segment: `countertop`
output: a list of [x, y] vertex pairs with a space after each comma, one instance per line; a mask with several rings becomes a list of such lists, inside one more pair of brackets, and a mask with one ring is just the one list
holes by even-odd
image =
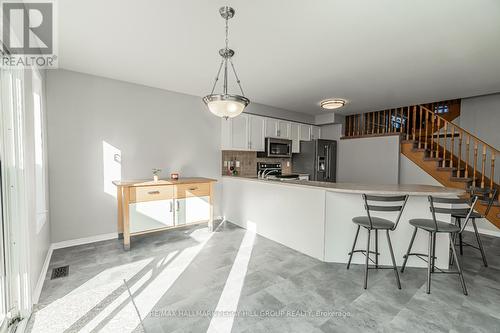
[[453, 188], [427, 185], [409, 184], [405, 185], [375, 184], [341, 183], [335, 183], [315, 181], [299, 180], [266, 180], [253, 177], [223, 176], [224, 179], [235, 179], [242, 180], [287, 186], [310, 187], [334, 192], [345, 193], [383, 195], [395, 195], [406, 194], [416, 196], [426, 196], [430, 195], [437, 196], [457, 196], [465, 194], [464, 190]]
[[117, 180], [112, 182], [114, 185], [119, 186], [133, 187], [142, 186], [148, 186], [169, 185], [188, 184], [201, 183], [216, 182], [217, 180], [209, 178], [195, 177], [189, 177], [185, 178], [181, 178], [177, 180], [167, 179], [160, 179], [156, 182], [150, 179], [134, 180]]

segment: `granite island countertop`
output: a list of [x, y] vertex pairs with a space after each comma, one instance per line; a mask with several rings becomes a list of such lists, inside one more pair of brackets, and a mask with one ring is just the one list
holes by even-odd
[[388, 195], [398, 195], [406, 194], [416, 196], [426, 196], [430, 195], [435, 196], [459, 196], [465, 194], [464, 190], [453, 188], [427, 185], [413, 184], [406, 184], [402, 185], [394, 184], [371, 184], [349, 183], [336, 183], [316, 181], [300, 180], [274, 180], [260, 179], [256, 177], [223, 176], [223, 179], [236, 179], [246, 181], [257, 182], [287, 186], [311, 187], [328, 191], [343, 193], [359, 194]]

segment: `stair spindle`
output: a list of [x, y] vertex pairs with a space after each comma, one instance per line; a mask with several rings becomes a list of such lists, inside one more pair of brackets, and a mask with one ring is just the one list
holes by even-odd
[[428, 144], [428, 113], [427, 111], [423, 111], [425, 112], [425, 138], [424, 147], [426, 150], [427, 152]]
[[421, 133], [422, 125], [422, 109], [419, 105], [419, 126], [418, 131], [419, 129], [418, 138], [418, 148], [422, 148], [421, 145], [422, 137]]
[[451, 131], [451, 138], [450, 155], [450, 168], [453, 168], [454, 151], [455, 137], [455, 126], [450, 123]]
[[375, 113], [373, 112], [371, 113], [372, 127], [372, 134], [375, 134]]
[[431, 117], [431, 127], [430, 144], [430, 152], [429, 156], [432, 157], [433, 157], [434, 153], [433, 149], [434, 143], [434, 130], [435, 116], [432, 112]]
[[[491, 191], [493, 189], [494, 179], [495, 160], [495, 153], [496, 152], [492, 151], [491, 162], [490, 179], [490, 185], [489, 187]], [[490, 198], [493, 194], [490, 190]]]
[[470, 137], [471, 136], [467, 135], [466, 142], [466, 154], [465, 171], [465, 178], [468, 178], [469, 176], [469, 169], [470, 151]]
[[476, 187], [476, 174], [477, 166], [478, 148], [478, 144], [476, 140], [474, 140], [474, 153], [473, 170], [473, 177], [472, 186], [475, 187]]
[[457, 177], [459, 177], [461, 176], [461, 172], [460, 167], [461, 169], [461, 162], [462, 144], [462, 133], [460, 129], [459, 128], [458, 136], [459, 134], [458, 141], [458, 156], [457, 173]]
[[436, 143], [435, 158], [439, 158], [439, 151], [440, 133], [440, 118], [436, 116], [437, 120], [437, 125], [436, 132], [437, 130], [436, 136], [437, 134]]
[[444, 131], [443, 148], [443, 154], [442, 167], [445, 167], [446, 165], [447, 148], [446, 150], [447, 143], [447, 122], [444, 122]]
[[376, 119], [377, 117], [376, 124], [376, 133], [379, 134], [380, 132], [380, 112], [379, 110], [376, 114]]
[[482, 166], [481, 173], [482, 171], [481, 184], [481, 188], [484, 189], [485, 185], [485, 173], [486, 155], [486, 145], [483, 144], [482, 155]]
[[410, 118], [410, 106], [408, 106], [407, 109], [407, 115], [405, 123], [406, 129], [406, 140], [409, 140], [410, 138], [410, 128], [409, 124]]

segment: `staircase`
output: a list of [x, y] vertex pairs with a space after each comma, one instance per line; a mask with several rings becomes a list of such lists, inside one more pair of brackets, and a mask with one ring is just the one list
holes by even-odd
[[[500, 228], [499, 180], [494, 176], [500, 174], [498, 166], [495, 166], [495, 157], [500, 155], [500, 151], [480, 139], [466, 130], [450, 122], [460, 114], [455, 111], [441, 114], [436, 113], [441, 108], [428, 104], [426, 105], [417, 105], [401, 108], [395, 113], [387, 113], [383, 111], [366, 115], [355, 115], [346, 120], [346, 128], [345, 137], [361, 137], [393, 134], [401, 136], [401, 153], [416, 164], [444, 186], [466, 190], [468, 195], [473, 192], [480, 197], [475, 209], [482, 214], [493, 224]], [[491, 200], [493, 203], [488, 210], [488, 204]], [[445, 110], [451, 111], [451, 107]]]

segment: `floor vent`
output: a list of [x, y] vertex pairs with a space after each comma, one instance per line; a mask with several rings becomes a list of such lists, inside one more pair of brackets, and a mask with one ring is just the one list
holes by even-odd
[[55, 268], [52, 270], [51, 279], [55, 279], [68, 276], [69, 272], [69, 265], [65, 266], [63, 266]]

